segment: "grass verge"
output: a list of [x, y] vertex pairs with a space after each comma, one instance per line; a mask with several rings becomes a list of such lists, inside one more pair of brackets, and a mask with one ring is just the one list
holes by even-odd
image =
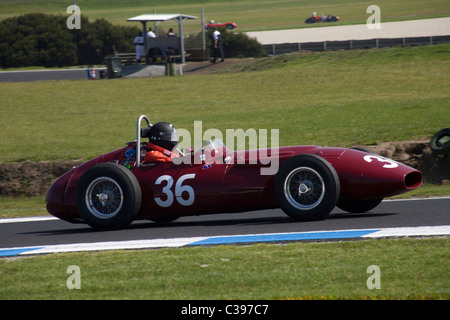
[[[160, 300], [175, 299], [450, 299], [450, 281], [448, 275], [448, 256], [449, 238], [429, 238], [425, 239], [393, 239], [323, 243], [298, 243], [283, 245], [262, 244], [247, 246], [226, 246], [152, 250], [146, 251], [119, 251], [61, 254], [0, 260], [0, 299], [156, 299]], [[72, 264], [80, 267], [81, 289], [68, 290], [67, 283], [69, 276], [67, 268]], [[380, 289], [368, 289], [367, 282], [372, 273], [366, 271], [371, 264], [380, 267]]]
[[450, 75], [441, 71], [450, 68], [450, 44], [413, 48], [401, 48], [328, 52], [257, 59], [252, 67], [260, 72], [239, 72], [204, 76], [86, 81], [46, 81], [27, 83], [0, 83], [2, 106], [0, 110], [0, 125], [3, 129], [0, 144], [0, 158], [2, 162], [89, 159], [123, 146], [125, 142], [135, 139], [136, 120], [140, 114], [147, 114], [152, 122], [170, 121], [178, 128], [183, 128], [193, 132], [194, 120], [201, 120], [203, 129], [216, 128], [225, 133], [227, 128], [280, 129], [280, 145], [315, 144], [325, 146], [341, 146], [348, 147], [358, 144], [367, 145], [381, 142], [429, 138], [448, 124], [445, 114], [450, 100], [449, 91]]

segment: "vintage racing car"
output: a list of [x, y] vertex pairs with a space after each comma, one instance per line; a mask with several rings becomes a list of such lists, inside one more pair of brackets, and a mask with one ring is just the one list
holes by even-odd
[[[203, 147], [179, 158], [177, 162], [150, 163], [142, 160], [147, 143], [140, 140], [147, 138], [151, 124], [147, 116], [141, 115], [137, 123], [137, 139], [127, 143], [125, 147], [100, 156], [73, 168], [55, 181], [49, 189], [46, 198], [46, 208], [50, 214], [66, 221], [87, 223], [96, 230], [109, 230], [125, 228], [134, 220], [145, 219], [157, 222], [170, 222], [182, 216], [221, 213], [230, 213], [272, 208], [280, 208], [296, 221], [317, 220], [326, 218], [335, 206], [349, 212], [363, 212], [373, 209], [386, 197], [396, 195], [419, 187], [423, 181], [421, 172], [405, 165], [363, 150], [310, 146], [279, 147], [276, 151], [279, 168], [275, 174], [263, 175], [260, 169], [268, 164], [263, 158], [275, 150], [271, 149], [256, 153], [251, 150], [238, 151], [228, 150], [221, 140], [212, 140]], [[147, 126], [140, 126], [144, 119]]]
[[305, 18], [305, 23], [309, 24], [319, 22], [336, 22], [340, 20], [341, 19], [337, 16], [330, 15], [326, 15], [322, 13], [322, 15], [318, 15], [314, 12], [312, 16], [306, 19]]
[[214, 23], [214, 21], [211, 21], [211, 22], [204, 25], [205, 29], [211, 29], [215, 27], [218, 28], [225, 28], [230, 30], [233, 29], [237, 28], [237, 27], [236, 23], [232, 22], [220, 23]]

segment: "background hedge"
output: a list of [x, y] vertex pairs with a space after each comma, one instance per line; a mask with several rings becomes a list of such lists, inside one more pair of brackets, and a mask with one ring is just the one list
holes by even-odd
[[[129, 26], [114, 25], [104, 19], [98, 19], [91, 23], [86, 17], [81, 16], [81, 29], [68, 29], [66, 25], [68, 16], [37, 13], [33, 13], [6, 19], [0, 22], [0, 66], [3, 68], [32, 66], [59, 67], [78, 65], [88, 65], [103, 64], [105, 56], [113, 54], [113, 50], [135, 52], [133, 43], [134, 38], [141, 29], [137, 26]], [[260, 43], [243, 33], [220, 29], [222, 35], [225, 57], [259, 57], [263, 55], [264, 51]], [[186, 39], [186, 46], [201, 48], [201, 32], [195, 36], [191, 36]], [[211, 44], [212, 30], [208, 30], [206, 36], [208, 49]]]
[[67, 16], [32, 13], [3, 20], [0, 23], [0, 64], [2, 68], [33, 66], [58, 67], [91, 64], [101, 64], [106, 55], [113, 53], [113, 46], [119, 51], [134, 51], [133, 40], [140, 29], [136, 26], [129, 27], [121, 26], [116, 26], [103, 19], [98, 19], [91, 23], [86, 17], [81, 16], [81, 29], [68, 29], [66, 25]]

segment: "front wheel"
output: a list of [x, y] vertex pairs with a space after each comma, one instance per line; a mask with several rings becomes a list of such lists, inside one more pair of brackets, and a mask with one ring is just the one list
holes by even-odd
[[133, 221], [139, 210], [141, 205], [141, 191], [140, 186], [135, 176], [126, 168], [114, 163], [101, 163], [88, 169], [81, 177], [77, 185], [76, 194], [76, 201], [77, 209], [86, 223], [96, 230], [113, 230], [125, 228]]
[[310, 154], [305, 154], [292, 157], [283, 164], [274, 179], [274, 192], [275, 198], [281, 209], [289, 216], [298, 221], [304, 221], [325, 219], [335, 206], [340, 194], [340, 185], [338, 176], [331, 164], [324, 159], [318, 156]]

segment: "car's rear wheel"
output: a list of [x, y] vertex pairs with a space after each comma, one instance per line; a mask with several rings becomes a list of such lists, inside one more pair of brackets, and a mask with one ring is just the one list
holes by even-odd
[[141, 205], [141, 190], [138, 182], [135, 176], [126, 168], [117, 164], [111, 163], [101, 163], [90, 168], [82, 175], [77, 185], [76, 196], [76, 201], [77, 209], [86, 223], [96, 230], [112, 230], [125, 228], [133, 221], [139, 210]]
[[318, 156], [310, 154], [305, 154], [292, 157], [285, 162], [281, 167], [274, 180], [274, 192], [275, 198], [281, 209], [289, 216], [298, 221], [318, 220], [326, 218], [335, 206], [339, 197], [340, 189], [340, 185], [338, 176], [331, 164], [324, 159]]

